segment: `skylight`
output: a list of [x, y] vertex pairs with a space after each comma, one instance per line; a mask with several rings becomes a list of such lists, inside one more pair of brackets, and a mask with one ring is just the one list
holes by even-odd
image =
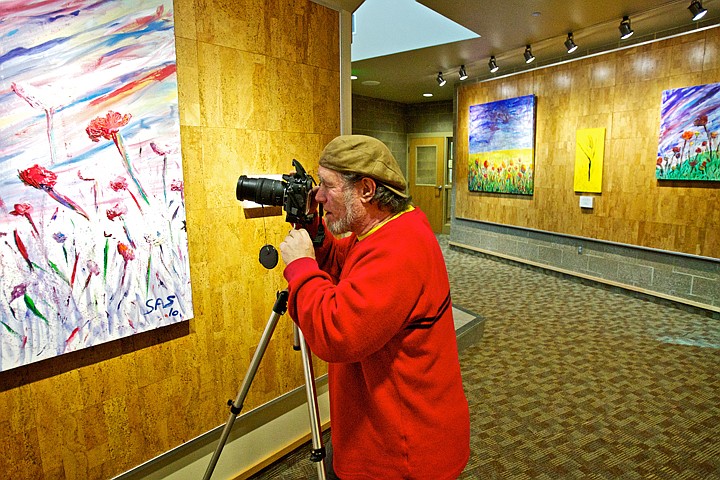
[[414, 0], [365, 0], [353, 15], [353, 37], [351, 51], [351, 61], [357, 61], [432, 46], [455, 42], [479, 37], [479, 35], [468, 29], [463, 27]]

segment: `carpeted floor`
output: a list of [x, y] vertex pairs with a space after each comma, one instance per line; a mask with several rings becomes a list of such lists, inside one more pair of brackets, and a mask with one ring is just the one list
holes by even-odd
[[[446, 237], [440, 236], [449, 272], [454, 305], [485, 318], [483, 339], [460, 353], [464, 382], [471, 411], [471, 458], [460, 479], [720, 479], [720, 318], [687, 308], [676, 308], [667, 302], [651, 301], [609, 288], [594, 285], [448, 247]], [[316, 471], [304, 447], [255, 475], [254, 479], [293, 479], [316, 478]]]

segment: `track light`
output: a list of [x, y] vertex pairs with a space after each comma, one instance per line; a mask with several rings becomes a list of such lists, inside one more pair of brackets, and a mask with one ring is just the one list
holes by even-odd
[[468, 77], [464, 66], [463, 64], [460, 68], [459, 73], [459, 79], [462, 81], [467, 79]]
[[572, 32], [569, 32], [566, 40], [564, 43], [565, 46], [568, 54], [572, 53], [576, 50], [577, 50], [578, 46], [574, 41]]
[[532, 53], [530, 45], [526, 45], [526, 48], [524, 53], [525, 63], [529, 64], [535, 60], [535, 56]]
[[693, 16], [692, 20], [697, 21], [701, 19], [707, 13], [707, 9], [703, 8], [702, 4], [701, 4], [700, 0], [693, 0], [688, 8]]
[[437, 81], [440, 87], [444, 86], [446, 82], [446, 81], [443, 77], [442, 72], [439, 72], [437, 76]]
[[488, 63], [489, 68], [491, 73], [494, 73], [498, 71], [499, 70], [499, 66], [497, 65], [495, 56], [491, 56], [491, 57]]
[[630, 20], [628, 16], [624, 16], [619, 26], [619, 30], [621, 35], [621, 40], [624, 40], [628, 38], [633, 35], [634, 31], [631, 29]]

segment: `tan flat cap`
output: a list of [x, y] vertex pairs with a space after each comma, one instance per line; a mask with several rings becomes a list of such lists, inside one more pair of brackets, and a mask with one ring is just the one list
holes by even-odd
[[379, 181], [389, 189], [404, 198], [408, 198], [405, 192], [407, 186], [406, 181], [398, 164], [391, 152], [384, 143], [375, 138], [363, 135], [345, 135], [334, 138], [324, 149], [320, 157], [319, 164], [323, 167], [343, 173], [355, 173], [365, 175]]

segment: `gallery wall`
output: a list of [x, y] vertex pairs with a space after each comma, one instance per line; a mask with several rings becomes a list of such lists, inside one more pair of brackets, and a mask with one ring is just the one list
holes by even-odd
[[[240, 174], [273, 174], [290, 172], [295, 158], [316, 175], [318, 155], [326, 143], [339, 133], [339, 68], [338, 13], [310, 1], [176, 0], [174, 11], [180, 119], [194, 316], [192, 320], [0, 373], [0, 449], [0, 469], [7, 478], [102, 479], [117, 475], [224, 423], [228, 413], [225, 401], [235, 396], [270, 313], [277, 292], [285, 287], [281, 266], [268, 271], [257, 262], [260, 248], [267, 243], [278, 245], [289, 228], [282, 217], [247, 218], [235, 197], [235, 184]], [[243, 408], [251, 409], [303, 384], [301, 359], [293, 349], [290, 318], [281, 319]], [[315, 374], [322, 374], [326, 367], [318, 363]]]
[[[480, 83], [462, 85], [457, 91], [456, 216], [460, 218], [631, 245], [720, 259], [720, 182], [657, 181], [655, 177], [659, 132], [661, 95], [664, 90], [720, 82], [720, 31], [712, 29]], [[468, 169], [468, 127], [470, 106], [532, 94], [537, 97], [535, 152], [535, 188], [532, 196], [469, 192], [467, 187]], [[573, 183], [577, 129], [606, 128], [602, 193], [594, 194], [594, 208], [590, 210], [579, 208], [579, 193], [574, 192]]]

